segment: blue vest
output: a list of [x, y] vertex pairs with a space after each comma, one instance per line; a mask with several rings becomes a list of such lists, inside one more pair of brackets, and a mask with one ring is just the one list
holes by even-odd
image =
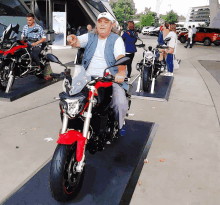
[[[91, 61], [96, 49], [98, 42], [98, 36], [97, 34], [89, 33], [88, 36], [88, 40], [83, 57], [82, 64], [83, 67], [87, 70], [88, 67]], [[112, 33], [108, 36], [105, 46], [104, 54], [106, 62], [108, 67], [113, 66], [116, 61], [115, 57], [114, 56], [114, 45], [119, 36], [116, 34]], [[112, 75], [115, 76], [118, 72], [118, 67], [116, 66], [109, 68], [109, 69]], [[126, 90], [128, 90], [128, 86], [127, 83], [124, 82], [120, 85]], [[103, 73], [104, 71], [105, 67], [104, 69], [103, 67]]]

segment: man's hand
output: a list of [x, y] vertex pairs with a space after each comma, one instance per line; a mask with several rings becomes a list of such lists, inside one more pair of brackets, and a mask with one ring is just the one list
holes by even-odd
[[125, 77], [126, 73], [125, 71], [120, 71], [122, 72], [118, 72], [115, 76], [115, 82], [120, 83], [124, 82]]
[[34, 47], [38, 45], [36, 41], [35, 43], [30, 44]]
[[69, 35], [67, 38], [67, 40], [70, 46], [71, 45], [73, 47], [80, 47], [76, 44], [78, 44], [78, 41], [77, 36], [76, 36], [72, 34], [73, 35]]

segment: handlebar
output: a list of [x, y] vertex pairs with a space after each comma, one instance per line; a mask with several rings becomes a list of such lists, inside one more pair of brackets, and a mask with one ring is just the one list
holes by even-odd
[[39, 40], [37, 38], [25, 37], [23, 37], [23, 40], [33, 42], [37, 42]]
[[169, 46], [165, 45], [157, 45], [156, 48], [165, 49], [169, 48]]
[[145, 44], [141, 43], [143, 44], [134, 45], [137, 47], [142, 48], [140, 47], [145, 47]]

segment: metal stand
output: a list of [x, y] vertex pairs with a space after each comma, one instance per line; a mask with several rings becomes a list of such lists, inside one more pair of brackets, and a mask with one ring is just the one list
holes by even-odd
[[152, 79], [151, 90], [151, 94], [155, 93], [154, 92], [155, 82], [155, 78]]

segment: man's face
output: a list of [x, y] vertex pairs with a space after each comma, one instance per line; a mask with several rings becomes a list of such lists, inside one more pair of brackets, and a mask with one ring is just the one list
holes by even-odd
[[33, 25], [35, 21], [33, 17], [27, 17], [27, 22], [29, 26], [32, 26]]
[[111, 33], [112, 25], [111, 21], [105, 18], [100, 18], [97, 22], [97, 29], [98, 35], [103, 36], [101, 37], [106, 37]]

